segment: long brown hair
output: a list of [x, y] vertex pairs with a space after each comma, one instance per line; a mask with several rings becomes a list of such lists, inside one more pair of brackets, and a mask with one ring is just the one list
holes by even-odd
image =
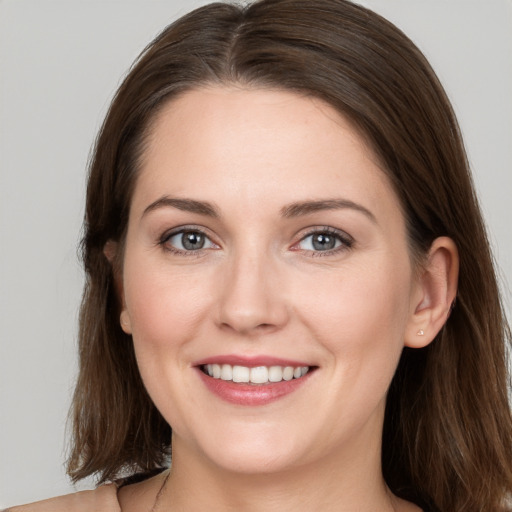
[[147, 471], [166, 465], [170, 449], [171, 429], [153, 405], [139, 376], [131, 339], [119, 327], [119, 305], [113, 278], [123, 262], [111, 265], [103, 254], [105, 244], [110, 240], [123, 244], [131, 199], [150, 124], [162, 106], [181, 92], [204, 85], [241, 83], [247, 86], [279, 88], [313, 96], [328, 102], [357, 126], [379, 157], [396, 190], [406, 217], [411, 254], [421, 259], [437, 236], [450, 236], [460, 252], [460, 274], [457, 303], [442, 331], [428, 347], [419, 350], [405, 349], [389, 391], [384, 422], [382, 464], [384, 477], [391, 490], [400, 497], [447, 512], [499, 510], [512, 491], [512, 424], [508, 393], [506, 350], [511, 338], [500, 300], [491, 254], [457, 122], [444, 90], [423, 55], [401, 31], [377, 14], [345, 0], [263, 0], [244, 7], [219, 3], [200, 8], [169, 26], [146, 48], [118, 90], [96, 142], [90, 168], [82, 250], [86, 280], [80, 318], [80, 371], [73, 403], [74, 441], [68, 469], [74, 481], [96, 473], [101, 481], [112, 479], [124, 472]]

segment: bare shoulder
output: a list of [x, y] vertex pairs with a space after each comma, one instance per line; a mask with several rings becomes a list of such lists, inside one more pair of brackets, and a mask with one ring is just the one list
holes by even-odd
[[117, 496], [117, 489], [115, 485], [109, 484], [90, 491], [82, 491], [75, 493], [40, 501], [30, 504], [8, 508], [4, 512], [121, 512]]

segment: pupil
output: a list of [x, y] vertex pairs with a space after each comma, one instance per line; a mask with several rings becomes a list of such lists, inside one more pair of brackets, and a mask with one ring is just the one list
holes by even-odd
[[327, 234], [317, 234], [313, 239], [313, 247], [317, 250], [329, 250], [334, 248], [335, 244], [335, 238]]
[[194, 250], [201, 249], [204, 245], [205, 240], [204, 239], [204, 235], [196, 232], [187, 232], [182, 235], [182, 243], [184, 248], [188, 250]]

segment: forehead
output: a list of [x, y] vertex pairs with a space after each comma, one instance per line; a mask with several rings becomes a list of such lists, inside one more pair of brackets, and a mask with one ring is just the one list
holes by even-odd
[[269, 205], [274, 201], [276, 209], [288, 202], [338, 195], [370, 205], [387, 201], [387, 206], [400, 207], [387, 177], [380, 167], [376, 156], [350, 122], [332, 107], [321, 100], [287, 91], [225, 87], [208, 87], [187, 92], [165, 105], [156, 117], [151, 127], [134, 196], [134, 207], [153, 201], [163, 194], [193, 196], [216, 203], [221, 202], [228, 196], [244, 204], [256, 206]]

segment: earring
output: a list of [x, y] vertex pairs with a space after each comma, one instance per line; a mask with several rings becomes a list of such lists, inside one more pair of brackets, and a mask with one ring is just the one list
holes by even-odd
[[423, 330], [421, 328], [417, 333], [418, 336], [423, 336], [425, 334]]

